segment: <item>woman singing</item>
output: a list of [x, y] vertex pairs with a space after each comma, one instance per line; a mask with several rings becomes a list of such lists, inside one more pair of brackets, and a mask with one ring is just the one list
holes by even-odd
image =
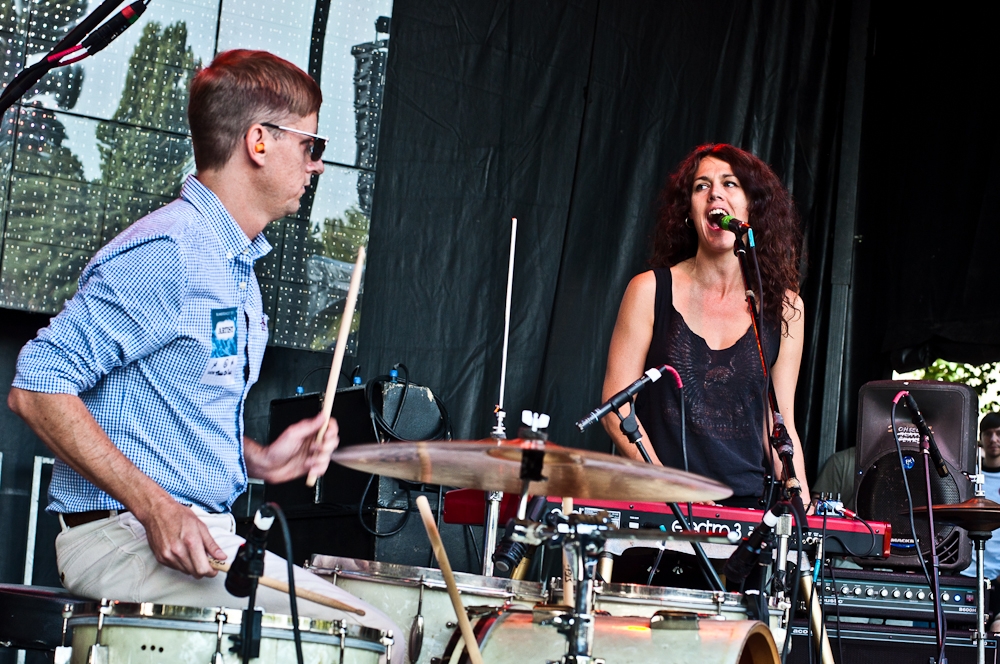
[[[652, 269], [633, 278], [624, 294], [611, 341], [603, 392], [605, 400], [636, 380], [648, 368], [668, 364], [678, 371], [684, 383], [687, 432], [686, 457], [682, 447], [679, 403], [676, 385], [669, 377], [648, 386], [636, 399], [636, 416], [652, 461], [723, 481], [735, 491], [726, 505], [757, 508], [771, 452], [765, 434], [772, 425], [766, 409], [765, 382], [737, 256], [734, 252], [735, 234], [718, 225], [725, 214], [750, 223], [753, 229], [763, 288], [760, 327], [777, 403], [794, 446], [794, 464], [804, 500], [809, 501], [801, 445], [794, 426], [794, 395], [801, 357], [804, 326], [803, 303], [798, 294], [798, 268], [801, 234], [791, 197], [771, 169], [757, 157], [725, 143], [698, 146], [674, 171], [661, 195], [661, 207], [654, 235]], [[639, 450], [621, 434], [616, 416], [606, 416], [603, 423], [621, 453], [639, 460]]]

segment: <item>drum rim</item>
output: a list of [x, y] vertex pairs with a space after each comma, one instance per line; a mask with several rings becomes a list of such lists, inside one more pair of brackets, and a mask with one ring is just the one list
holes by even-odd
[[[392, 585], [418, 588], [422, 585], [432, 589], [447, 589], [442, 572], [438, 569], [410, 566], [393, 563], [319, 554], [313, 554], [306, 568], [319, 575], [341, 577], [354, 580], [365, 580]], [[542, 584], [538, 582], [483, 576], [462, 572], [454, 572], [456, 584], [463, 594], [493, 597], [544, 600], [545, 595]]]
[[[211, 624], [214, 631], [220, 612], [226, 615], [226, 624], [238, 626], [242, 623], [243, 610], [226, 607], [195, 607], [144, 602], [133, 603], [114, 600], [103, 606], [101, 602], [85, 602], [71, 608], [72, 615], [68, 620], [69, 624], [85, 625], [96, 621], [103, 611], [106, 623], [123, 624], [130, 620], [152, 620]], [[348, 623], [340, 620], [328, 620], [299, 616], [299, 630], [304, 633], [336, 635], [343, 629], [347, 637], [364, 641], [381, 641], [383, 631], [370, 627]], [[291, 616], [281, 614], [263, 613], [261, 628], [287, 632], [293, 632], [293, 622]]]
[[610, 583], [602, 586], [598, 591], [598, 601], [602, 598], [610, 600], [642, 600], [681, 599], [687, 601], [699, 601], [726, 608], [743, 608], [741, 593], [681, 588], [662, 586], [649, 586], [640, 584], [616, 583]]
[[[167, 618], [128, 616], [110, 616], [105, 618], [103, 628], [106, 632], [113, 631], [117, 628], [137, 628], [183, 632], [195, 632], [216, 635], [218, 630], [217, 624], [204, 621], [183, 621]], [[363, 633], [344, 636], [344, 648], [384, 653], [387, 647], [381, 642], [382, 631], [364, 627], [370, 634]], [[310, 630], [302, 630], [301, 635], [303, 644], [314, 644], [340, 647], [340, 633]], [[74, 634], [86, 634], [80, 628], [97, 629], [97, 616], [87, 615], [69, 619], [66, 624], [74, 630]], [[290, 641], [294, 639], [294, 634], [290, 628], [261, 627], [261, 638], [268, 639]], [[239, 635], [241, 629], [239, 624], [226, 622], [223, 626], [222, 634], [227, 635]]]

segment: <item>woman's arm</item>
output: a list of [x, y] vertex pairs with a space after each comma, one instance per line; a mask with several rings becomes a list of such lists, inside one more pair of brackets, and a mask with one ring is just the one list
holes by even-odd
[[[606, 400], [642, 376], [646, 357], [652, 340], [656, 289], [655, 274], [650, 270], [632, 278], [622, 299], [610, 345], [601, 400]], [[628, 458], [642, 460], [638, 450], [620, 431], [618, 417], [613, 412], [602, 419], [602, 423], [619, 451]], [[639, 428], [646, 449], [655, 464], [662, 465], [656, 456], [640, 421]]]
[[[784, 314], [787, 320], [787, 332], [781, 335], [778, 356], [772, 368], [771, 376], [779, 411], [782, 415], [794, 449], [793, 463], [796, 475], [801, 485], [803, 501], [808, 502], [810, 496], [801, 443], [795, 427], [794, 410], [795, 391], [802, 357], [804, 330], [804, 305], [798, 294], [789, 291], [787, 296], [792, 305], [785, 301]], [[780, 467], [778, 459], [774, 455], [776, 467]], [[770, 446], [765, 440], [765, 446]]]

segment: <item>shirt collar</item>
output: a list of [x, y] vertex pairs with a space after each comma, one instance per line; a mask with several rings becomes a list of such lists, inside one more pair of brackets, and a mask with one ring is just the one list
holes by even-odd
[[227, 258], [231, 259], [245, 253], [252, 260], [257, 260], [271, 251], [272, 247], [262, 232], [251, 241], [215, 194], [193, 175], [189, 175], [181, 189], [181, 198], [193, 205], [208, 221], [219, 237], [226, 252]]

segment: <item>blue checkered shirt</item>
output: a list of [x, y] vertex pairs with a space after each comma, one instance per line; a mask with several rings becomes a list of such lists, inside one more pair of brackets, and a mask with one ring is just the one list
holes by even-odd
[[[246, 394], [257, 379], [267, 339], [267, 321], [252, 264], [272, 249], [262, 234], [251, 241], [212, 192], [191, 175], [183, 187], [180, 199], [134, 223], [95, 255], [80, 276], [78, 292], [20, 353], [13, 386], [34, 392], [77, 394], [119, 450], [177, 500], [213, 512], [224, 512], [246, 488], [247, 474], [243, 456], [243, 407]], [[51, 479], [49, 512], [69, 512], [124, 508], [121, 504], [58, 460]]]

